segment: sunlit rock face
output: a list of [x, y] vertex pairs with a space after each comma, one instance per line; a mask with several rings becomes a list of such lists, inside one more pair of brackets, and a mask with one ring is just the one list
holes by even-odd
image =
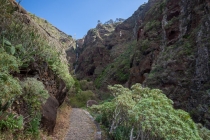
[[[49, 94], [49, 97], [46, 102], [42, 104], [41, 115], [42, 115], [41, 122], [41, 126], [49, 133], [47, 134], [52, 134], [55, 126], [56, 120], [57, 110], [59, 106], [63, 103], [68, 91], [65, 83], [49, 66], [44, 60], [37, 60], [32, 62], [26, 67], [22, 67], [19, 73], [12, 74], [20, 80], [20, 81], [27, 77], [31, 77], [35, 78], [43, 83], [45, 87]], [[20, 18], [26, 28], [31, 28], [36, 34], [40, 36], [40, 38], [54, 50], [59, 52], [61, 61], [67, 64], [67, 62], [65, 50], [68, 48], [75, 47], [75, 41], [70, 35], [66, 35], [65, 33], [61, 31], [45, 20], [38, 17], [29, 13], [14, 0], [9, 0], [10, 4], [14, 7], [14, 11], [12, 12], [16, 17]], [[23, 115], [26, 119], [29, 116], [25, 116], [27, 113], [27, 104], [21, 102], [18, 106], [14, 103], [13, 107], [17, 113]]]
[[[209, 31], [210, 25], [210, 2], [207, 0], [179, 0], [175, 1], [169, 0], [149, 0], [148, 3], [142, 5], [138, 9], [131, 17], [124, 21], [117, 24], [98, 24], [96, 28], [89, 30], [78, 50], [77, 49], [78, 57], [74, 69], [78, 79], [87, 79], [93, 81], [98, 88], [105, 89], [108, 84], [114, 84], [119, 83], [129, 87], [137, 82], [149, 87], [162, 89], [167, 96], [174, 101], [174, 107], [183, 109], [189, 112], [195, 121], [203, 123], [206, 127], [210, 128], [210, 113], [209, 109], [210, 105], [208, 101], [210, 97], [209, 55], [210, 39], [210, 35]], [[76, 61], [77, 56], [74, 53]], [[136, 43], [131, 44], [136, 41]]]
[[74, 65], [71, 70], [73, 70], [76, 75], [78, 79], [86, 79], [92, 81], [96, 84], [98, 88], [106, 89], [107, 84], [114, 84], [118, 83], [126, 85], [129, 77], [129, 73], [131, 58], [133, 52], [134, 44], [136, 44], [132, 42], [136, 42], [137, 30], [139, 26], [141, 21], [139, 19], [145, 14], [147, 7], [145, 3], [142, 7], [141, 5], [138, 10], [129, 18], [125, 20], [119, 18], [115, 21], [111, 20], [103, 24], [99, 22], [95, 28], [88, 31], [86, 36], [81, 40], [77, 40], [78, 47], [75, 49], [69, 49], [66, 56], [70, 59], [69, 63]]
[[145, 18], [141, 19], [142, 23], [137, 32], [137, 48], [133, 56], [132, 62], [132, 66], [130, 73], [129, 86], [138, 82], [150, 87], [162, 89], [167, 96], [174, 101], [174, 107], [183, 109], [189, 112], [195, 121], [203, 123], [206, 127], [210, 128], [210, 114], [209, 109], [210, 105], [208, 101], [210, 96], [209, 67], [209, 53], [210, 41], [209, 43], [210, 35], [209, 31], [210, 25], [210, 2], [206, 0], [185, 1], [181, 0], [175, 1], [170, 0], [166, 1], [159, 0], [155, 2], [148, 12], [146, 13]]

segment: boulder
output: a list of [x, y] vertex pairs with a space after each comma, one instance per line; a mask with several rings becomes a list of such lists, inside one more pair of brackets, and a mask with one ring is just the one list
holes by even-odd
[[94, 100], [88, 100], [87, 103], [87, 107], [91, 107], [93, 105], [98, 105], [98, 102]]
[[47, 100], [45, 104], [43, 105], [42, 106], [42, 116], [41, 121], [42, 127], [49, 135], [53, 134], [53, 131], [56, 123], [57, 109], [59, 106], [59, 102], [55, 98], [50, 96]]

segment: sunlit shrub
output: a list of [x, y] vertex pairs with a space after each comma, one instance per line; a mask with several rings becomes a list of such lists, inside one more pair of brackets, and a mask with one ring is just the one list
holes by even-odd
[[103, 123], [108, 124], [109, 131], [110, 135], [116, 139], [121, 139], [121, 140], [135, 137], [135, 139], [187, 139], [196, 140], [201, 139], [199, 135], [197, 127], [190, 117], [188, 113], [182, 110], [177, 110], [173, 108], [173, 101], [169, 99], [163, 94], [161, 90], [155, 89], [143, 88], [140, 84], [136, 84], [130, 88], [132, 89], [125, 88], [120, 85], [109, 86], [109, 88], [112, 92], [115, 97], [112, 101], [103, 103], [103, 104], [91, 107], [93, 110], [102, 115], [100, 118], [106, 118]]
[[38, 135], [39, 133], [40, 124], [41, 118], [41, 105], [44, 104], [49, 96], [48, 92], [45, 88], [42, 82], [39, 81], [34, 78], [26, 78], [25, 80], [21, 82], [21, 84], [23, 91], [22, 90], [23, 94], [22, 97], [24, 101], [27, 106], [28, 109], [29, 119], [30, 120], [28, 124], [26, 125], [25, 130], [26, 130], [34, 135]]
[[30, 105], [31, 109], [36, 110], [40, 110], [42, 104], [44, 104], [49, 96], [48, 92], [45, 88], [42, 82], [39, 81], [34, 78], [25, 78], [27, 79], [22, 82], [21, 81], [21, 85], [23, 90], [23, 95], [22, 95], [24, 100], [28, 105], [29, 107]]

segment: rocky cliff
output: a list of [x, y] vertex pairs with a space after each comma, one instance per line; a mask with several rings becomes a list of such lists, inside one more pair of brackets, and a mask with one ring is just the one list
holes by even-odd
[[35, 22], [41, 29], [42, 30], [43, 30], [45, 34], [47, 34], [49, 38], [51, 38], [49, 42], [51, 43], [55, 43], [55, 41], [59, 43], [55, 44], [57, 45], [53, 44], [59, 48], [65, 49], [64, 50], [68, 48], [75, 47], [75, 41], [72, 37], [71, 35], [68, 35], [54, 26], [46, 20], [36, 16], [36, 15], [29, 13], [29, 14], [33, 21], [35, 21]]
[[210, 24], [210, 2], [207, 0], [180, 0], [176, 1], [170, 0], [149, 0], [147, 4], [142, 5], [132, 16], [123, 22], [115, 25], [111, 24], [106, 25], [102, 24], [98, 24], [96, 28], [89, 30], [85, 38], [82, 48], [79, 52], [79, 56], [76, 69], [76, 74], [79, 79], [87, 79], [95, 81], [95, 85], [99, 88], [106, 87], [106, 85], [118, 83], [130, 86], [137, 82], [149, 87], [162, 89], [167, 96], [174, 101], [174, 107], [183, 109], [189, 112], [194, 120], [201, 123], [210, 129], [210, 105], [208, 101], [210, 97], [209, 68], [209, 58], [210, 36], [209, 32]]
[[[49, 134], [52, 134], [56, 121], [56, 116], [58, 107], [62, 104], [73, 81], [69, 73], [68, 69], [66, 56], [65, 49], [75, 46], [75, 42], [71, 36], [67, 35], [49, 23], [45, 20], [37, 17], [29, 13], [25, 10], [19, 4], [12, 0], [6, 0], [0, 2], [2, 7], [2, 14], [0, 17], [1, 22], [0, 25], [1, 45], [3, 42], [3, 46], [0, 46], [1, 52], [7, 53], [8, 56], [16, 58], [21, 64], [20, 66], [16, 65], [17, 69], [17, 73], [10, 70], [7, 72], [3, 71], [9, 76], [18, 81], [16, 84], [20, 83], [29, 77], [35, 79], [43, 83], [44, 87], [47, 91], [49, 96], [48, 97], [46, 103], [42, 104], [41, 115], [41, 126], [46, 129]], [[32, 120], [30, 112], [31, 113], [38, 115], [39, 111], [32, 112], [30, 106], [32, 104], [26, 104], [26, 101], [24, 99], [24, 95], [19, 96], [15, 96], [12, 100], [15, 102], [12, 105], [13, 112], [28, 119], [23, 120], [27, 128], [28, 124]], [[5, 39], [9, 39], [7, 41], [8, 49], [13, 49], [11, 52], [9, 51], [4, 52], [4, 46]], [[2, 101], [0, 104], [0, 111], [2, 111], [2, 106], [6, 106], [6, 104], [1, 105]], [[1, 85], [5, 83], [1, 80]], [[21, 89], [24, 91], [21, 91], [23, 94], [25, 89]], [[59, 66], [63, 68], [59, 70]], [[3, 110], [7, 111], [7, 108]], [[2, 75], [2, 70], [0, 72]], [[25, 61], [27, 58], [27, 62]], [[6, 102], [8, 103], [12, 101]]]
[[19, 4], [13, 0], [9, 0], [16, 9], [18, 16], [20, 16], [23, 20], [26, 25], [31, 26], [31, 27], [36, 29], [37, 31], [49, 45], [54, 46], [57, 51], [61, 53], [61, 59], [67, 63], [65, 50], [72, 47], [75, 47], [75, 41], [70, 34], [69, 36], [54, 26], [46, 20], [28, 12]]
[[[42, 105], [42, 127], [50, 134], [52, 134], [56, 121], [57, 110], [58, 108], [63, 102], [67, 95], [68, 89], [67, 89], [65, 81], [59, 76], [54, 72], [52, 70], [46, 62], [35, 62], [26, 69], [30, 69], [30, 71], [28, 71], [27, 76], [34, 77], [35, 77], [39, 80], [42, 81], [50, 96], [45, 104]], [[42, 36], [44, 36], [44, 40], [50, 45], [51, 45], [52, 49], [57, 51], [60, 55], [60, 59], [61, 59], [63, 63], [67, 64], [67, 62], [65, 50], [68, 48], [72, 48], [75, 46], [75, 42], [73, 38], [70, 36], [61, 31], [45, 20], [34, 15], [29, 13], [20, 16], [24, 16], [28, 19], [27, 21], [28, 26], [30, 26], [36, 29], [41, 35]], [[19, 74], [24, 75], [24, 72]]]
[[[119, 83], [124, 84], [127, 82], [129, 75], [129, 68], [131, 55], [135, 44], [136, 34], [136, 30], [139, 23], [138, 18], [140, 13], [143, 12], [143, 5], [133, 14], [133, 16], [128, 19], [124, 21], [122, 20], [118, 22], [107, 22], [103, 24], [99, 23], [94, 29], [90, 29], [87, 34], [83, 40], [75, 50], [78, 56], [78, 59], [76, 63], [74, 63], [75, 67], [75, 72], [78, 79], [85, 79], [89, 80], [94, 81], [96, 86], [100, 88], [106, 89], [106, 84], [112, 84]], [[66, 54], [71, 57], [74, 55], [70, 51]]]
[[195, 121], [200, 122], [209, 128], [210, 128], [209, 107], [208, 101], [209, 97], [209, 44], [209, 33], [208, 33], [210, 21], [210, 15], [209, 11], [210, 6], [208, 1], [203, 0], [203, 1], [198, 0], [192, 1], [177, 1], [167, 0], [169, 1], [156, 0], [154, 6], [147, 12], [142, 20], [143, 21], [139, 28], [137, 38], [138, 41], [136, 50], [134, 54], [130, 74], [129, 85], [138, 82], [150, 87], [162, 89], [166, 95], [174, 101], [174, 107], [183, 109], [190, 112]]

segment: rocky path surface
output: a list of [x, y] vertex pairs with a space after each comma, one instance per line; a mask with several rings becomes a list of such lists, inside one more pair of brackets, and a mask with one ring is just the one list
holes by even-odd
[[101, 132], [97, 132], [97, 128], [88, 112], [85, 111], [81, 109], [75, 108], [73, 108], [70, 115], [70, 127], [66, 136], [65, 140], [100, 140], [100, 136], [97, 135]]

